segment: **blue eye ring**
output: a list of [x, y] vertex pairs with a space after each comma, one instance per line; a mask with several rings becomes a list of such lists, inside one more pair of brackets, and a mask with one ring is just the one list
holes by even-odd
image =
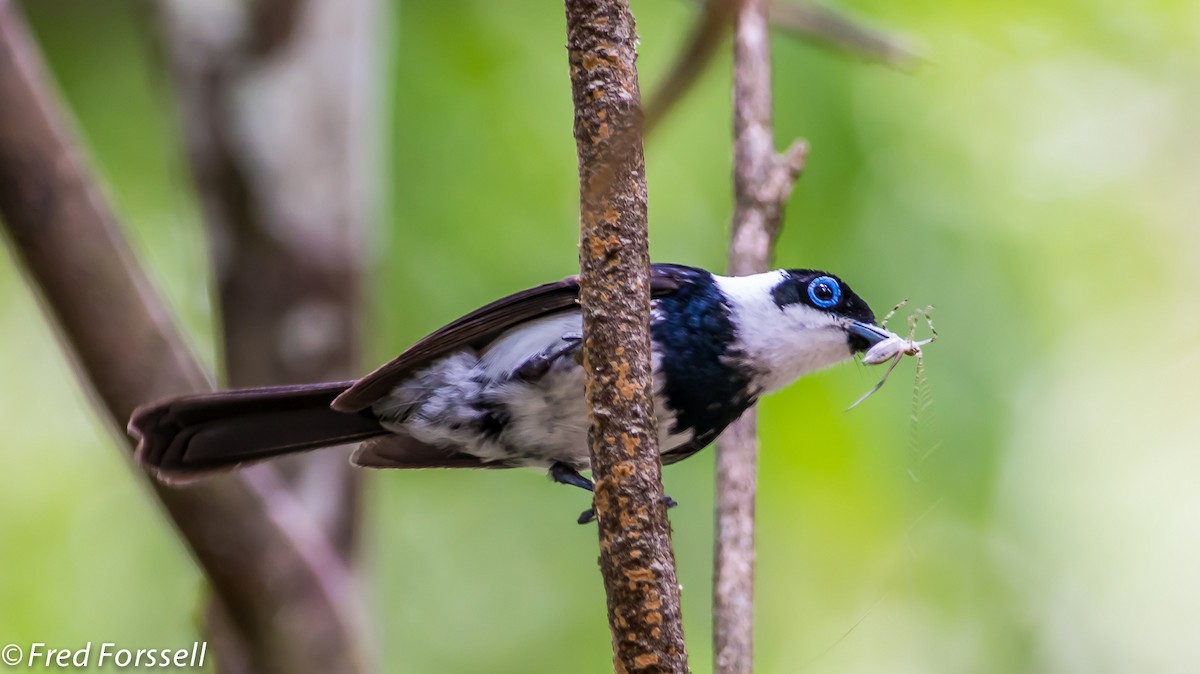
[[825, 309], [831, 308], [840, 303], [842, 292], [837, 280], [829, 276], [820, 276], [810, 282], [807, 290], [809, 298], [815, 306]]

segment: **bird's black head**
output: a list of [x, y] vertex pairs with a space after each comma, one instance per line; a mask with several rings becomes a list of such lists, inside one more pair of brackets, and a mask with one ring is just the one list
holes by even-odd
[[823, 271], [807, 269], [790, 269], [783, 272], [782, 279], [771, 291], [772, 299], [780, 309], [800, 305], [841, 318], [848, 319], [847, 339], [852, 352], [863, 352], [881, 339], [883, 333], [873, 330], [875, 322], [874, 314], [868, 304], [837, 276]]

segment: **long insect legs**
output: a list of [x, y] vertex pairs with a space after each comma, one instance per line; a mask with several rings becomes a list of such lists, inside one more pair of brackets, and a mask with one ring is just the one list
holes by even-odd
[[880, 323], [880, 327], [886, 328], [887, 324], [897, 312], [897, 311], [908, 303], [908, 299], [906, 298], [897, 303], [885, 316]]
[[877, 384], [847, 408], [847, 411], [854, 408], [878, 391], [882, 388], [891, 373], [896, 367], [906, 353], [905, 351], [899, 351], [892, 357], [891, 362], [883, 376]]
[[[900, 361], [906, 355], [916, 357], [919, 371], [923, 363], [923, 355], [921, 347], [936, 341], [938, 335], [933, 323], [931, 314], [933, 309], [932, 304], [921, 309], [915, 310], [908, 315], [909, 333], [907, 339], [894, 336], [872, 348], [864, 358], [864, 363], [869, 365], [881, 364], [887, 360], [892, 361], [878, 383], [850, 406], [847, 410], [852, 409], [880, 390]], [[915, 341], [916, 328], [922, 316], [929, 327], [931, 336], [925, 340]], [[886, 324], [900, 308], [906, 304], [908, 300], [903, 300], [885, 316], [879, 326], [886, 328]]]

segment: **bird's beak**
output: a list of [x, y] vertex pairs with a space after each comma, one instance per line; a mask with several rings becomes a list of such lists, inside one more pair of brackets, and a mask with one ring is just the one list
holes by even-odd
[[865, 351], [893, 335], [885, 329], [875, 325], [859, 321], [851, 321], [846, 328], [851, 336], [851, 345], [854, 351], [859, 352]]

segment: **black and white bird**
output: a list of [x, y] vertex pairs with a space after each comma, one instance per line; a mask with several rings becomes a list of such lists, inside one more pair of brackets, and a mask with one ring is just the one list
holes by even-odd
[[[474, 311], [428, 335], [392, 361], [356, 381], [237, 390], [181, 397], [138, 408], [129, 424], [130, 433], [139, 441], [137, 457], [166, 481], [183, 480], [280, 455], [361, 441], [351, 462], [369, 468], [545, 468], [555, 481], [591, 489], [591, 482], [579, 473], [589, 469], [578, 277], [571, 277], [508, 296]], [[893, 335], [877, 325], [870, 307], [834, 274], [807, 269], [782, 270], [731, 278], [681, 265], [659, 264], [652, 266], [652, 364], [662, 463], [669, 464], [687, 458], [708, 445], [762, 395], [785, 387], [803, 375], [844, 361]]]

